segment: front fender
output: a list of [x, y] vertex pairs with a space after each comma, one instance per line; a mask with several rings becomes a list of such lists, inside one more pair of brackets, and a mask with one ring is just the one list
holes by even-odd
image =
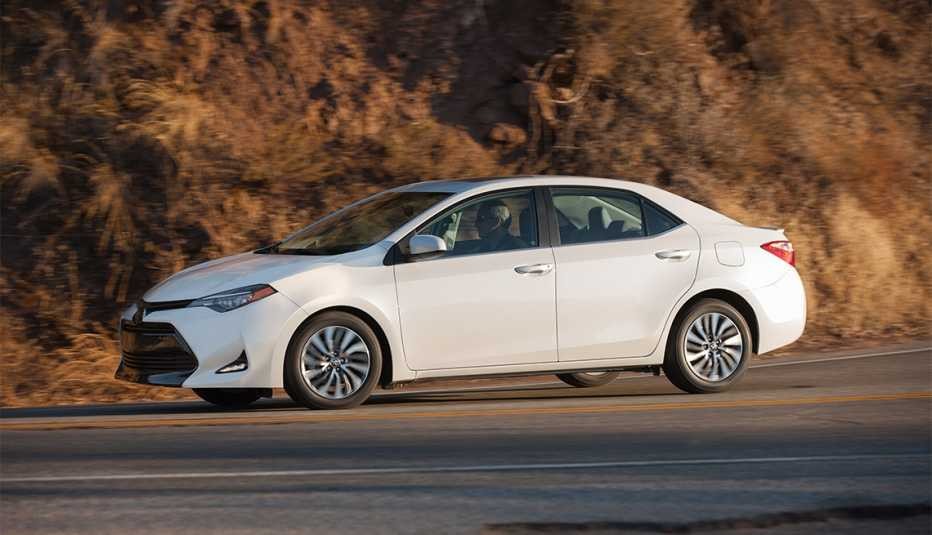
[[275, 354], [270, 371], [270, 381], [279, 387], [283, 385], [284, 362], [289, 345], [299, 328], [309, 319], [328, 310], [338, 309], [356, 311], [368, 316], [380, 327], [388, 344], [391, 358], [392, 382], [409, 381], [415, 379], [415, 372], [408, 367], [404, 357], [400, 331], [397, 327], [398, 323], [397, 307], [393, 306], [388, 311], [376, 303], [363, 299], [328, 296], [315, 299], [300, 306], [300, 314], [293, 315], [288, 321], [275, 347]]

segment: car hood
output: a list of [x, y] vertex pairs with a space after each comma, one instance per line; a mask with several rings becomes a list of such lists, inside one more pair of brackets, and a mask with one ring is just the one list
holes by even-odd
[[150, 289], [143, 297], [144, 301], [155, 302], [195, 299], [223, 291], [255, 284], [270, 284], [278, 280], [307, 270], [318, 264], [326, 263], [335, 257], [323, 256], [307, 256], [276, 254], [260, 254], [249, 252], [206, 262], [188, 268], [173, 275]]

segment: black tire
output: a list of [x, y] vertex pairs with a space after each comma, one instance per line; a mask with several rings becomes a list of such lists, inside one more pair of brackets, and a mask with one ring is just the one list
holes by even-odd
[[[731, 387], [743, 376], [752, 357], [752, 339], [747, 322], [740, 312], [726, 302], [715, 299], [704, 299], [694, 304], [674, 327], [669, 337], [663, 365], [664, 373], [677, 388], [689, 393], [711, 393], [724, 391]], [[727, 356], [733, 360], [732, 353], [741, 355], [737, 364], [730, 373], [723, 378], [715, 380], [704, 377], [689, 364], [686, 352], [686, 339], [691, 327], [696, 320], [710, 313], [717, 313], [728, 318], [741, 336], [741, 350], [733, 349]], [[693, 362], [704, 362], [701, 358]], [[715, 365], [711, 364], [713, 371]]]
[[595, 387], [605, 385], [614, 381], [620, 374], [620, 372], [579, 372], [575, 373], [557, 374], [557, 378], [568, 385], [580, 388]]
[[[295, 335], [285, 357], [284, 370], [284, 387], [289, 396], [297, 403], [312, 409], [344, 409], [358, 406], [366, 400], [379, 381], [382, 367], [382, 354], [378, 338], [372, 328], [360, 318], [350, 313], [334, 311], [321, 314], [302, 326]], [[368, 373], [362, 383], [351, 395], [338, 399], [332, 399], [315, 392], [304, 378], [302, 367], [302, 357], [305, 347], [313, 336], [327, 327], [341, 327], [349, 329], [365, 342], [368, 351], [369, 365]]]
[[262, 397], [267, 395], [269, 389], [241, 388], [193, 388], [195, 394], [205, 401], [220, 407], [227, 408], [241, 408], [249, 405]]

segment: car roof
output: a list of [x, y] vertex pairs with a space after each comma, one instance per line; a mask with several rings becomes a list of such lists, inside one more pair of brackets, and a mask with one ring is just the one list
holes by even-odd
[[486, 184], [498, 182], [504, 182], [512, 179], [529, 178], [524, 176], [515, 176], [511, 177], [477, 177], [454, 179], [442, 179], [432, 180], [414, 183], [395, 188], [396, 191], [438, 192], [453, 193], [461, 193], [480, 186]]
[[518, 175], [514, 176], [480, 177], [457, 179], [443, 179], [420, 182], [406, 185], [394, 189], [398, 191], [410, 191], [460, 193], [476, 189], [495, 189], [511, 187], [532, 186], [554, 186], [558, 185], [577, 186], [597, 186], [619, 188], [625, 188], [638, 184], [624, 180], [586, 177], [546, 175]]

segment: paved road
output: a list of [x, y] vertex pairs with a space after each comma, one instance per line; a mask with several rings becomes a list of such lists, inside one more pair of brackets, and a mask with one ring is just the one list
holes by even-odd
[[426, 392], [385, 393], [358, 410], [335, 412], [305, 411], [284, 400], [268, 400], [251, 411], [223, 412], [189, 402], [2, 411], [0, 423], [0, 528], [5, 534], [40, 532], [97, 533], [139, 531], [170, 532], [221, 532], [424, 533], [657, 532], [690, 528], [707, 532], [812, 533], [815, 529], [851, 533], [900, 532], [929, 533], [932, 487], [932, 351], [912, 348], [896, 354], [801, 356], [759, 362], [735, 391], [713, 396], [681, 395], [661, 377], [632, 377], [598, 389], [583, 390], [549, 384], [448, 393]]

